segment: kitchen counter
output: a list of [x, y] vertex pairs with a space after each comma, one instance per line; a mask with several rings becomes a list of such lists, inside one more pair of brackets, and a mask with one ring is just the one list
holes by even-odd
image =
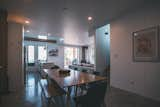
[[80, 65], [76, 64], [78, 65], [69, 65], [69, 68], [74, 70], [83, 71], [90, 72], [94, 72], [95, 70], [95, 68], [93, 64], [78, 64]]

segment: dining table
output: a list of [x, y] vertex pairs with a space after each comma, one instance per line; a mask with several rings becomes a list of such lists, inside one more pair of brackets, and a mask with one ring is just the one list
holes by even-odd
[[43, 69], [43, 70], [47, 75], [50, 79], [54, 80], [61, 88], [66, 88], [74, 86], [85, 85], [83, 84], [88, 84], [100, 81], [104, 81], [108, 79], [107, 78], [102, 76], [98, 76], [90, 73], [82, 72], [76, 70], [72, 70], [70, 69], [68, 73], [60, 73], [60, 69]]
[[[46, 73], [48, 78], [54, 81], [54, 83], [59, 84], [57, 85], [64, 89], [67, 89], [67, 96], [66, 107], [70, 107], [70, 104], [71, 100], [70, 102], [71, 92], [72, 88], [75, 87], [75, 94], [73, 95], [77, 96], [77, 87], [82, 86], [86, 86], [84, 85], [97, 82], [106, 81], [107, 79], [107, 78], [102, 76], [98, 76], [93, 74], [79, 71], [70, 69], [70, 70], [54, 69], [43, 69], [44, 73]], [[62, 71], [66, 72], [67, 73], [60, 72]]]

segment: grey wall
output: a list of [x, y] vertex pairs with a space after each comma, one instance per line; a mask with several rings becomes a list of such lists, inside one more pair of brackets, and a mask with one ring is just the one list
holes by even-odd
[[111, 85], [116, 87], [119, 88], [133, 92], [153, 99], [160, 100], [160, 69], [160, 63], [150, 62], [133, 62], [132, 57], [132, 32], [142, 29], [154, 26], [160, 24], [160, 14], [159, 9], [160, 11], [160, 6], [156, 5], [152, 6], [146, 6], [136, 11], [122, 17], [118, 18], [110, 23], [111, 25]]
[[19, 24], [11, 22], [9, 22], [8, 25], [8, 69], [9, 85], [9, 90], [12, 91], [17, 91], [21, 90], [21, 89], [23, 85], [23, 68], [22, 63], [23, 65], [22, 52], [23, 49], [22, 44], [23, 30], [23, 26]]

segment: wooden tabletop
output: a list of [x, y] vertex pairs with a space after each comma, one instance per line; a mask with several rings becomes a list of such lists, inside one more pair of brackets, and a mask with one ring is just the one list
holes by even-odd
[[83, 84], [90, 83], [98, 81], [106, 80], [106, 77], [97, 76], [92, 74], [82, 72], [73, 70], [70, 70], [70, 73], [66, 74], [61, 74], [59, 73], [59, 69], [55, 70], [51, 69], [43, 69], [43, 71], [47, 74], [50, 79], [52, 79], [57, 82], [59, 86], [63, 88], [73, 86], [79, 85]]

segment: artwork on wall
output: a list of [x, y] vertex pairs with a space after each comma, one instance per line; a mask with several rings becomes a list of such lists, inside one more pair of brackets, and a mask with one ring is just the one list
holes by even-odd
[[58, 49], [56, 48], [52, 49], [49, 51], [49, 56], [58, 56]]
[[158, 30], [158, 26], [154, 27], [153, 27], [145, 29], [139, 31], [133, 32], [133, 60], [135, 61], [148, 62], [155, 61], [159, 61], [159, 39]]

